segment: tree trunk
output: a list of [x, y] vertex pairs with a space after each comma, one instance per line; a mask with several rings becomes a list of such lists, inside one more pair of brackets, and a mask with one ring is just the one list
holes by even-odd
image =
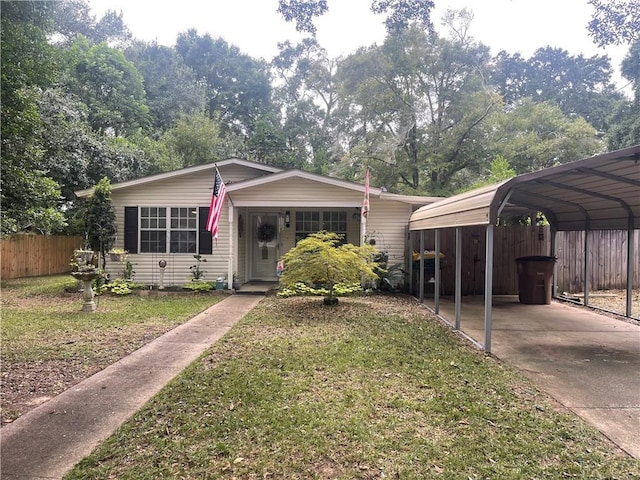
[[414, 123], [408, 133], [407, 144], [407, 152], [410, 160], [412, 176], [412, 189], [419, 189], [419, 168], [417, 132], [417, 124], [414, 118]]

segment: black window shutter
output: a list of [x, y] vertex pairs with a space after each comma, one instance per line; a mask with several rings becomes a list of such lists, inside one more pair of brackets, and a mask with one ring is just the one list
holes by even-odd
[[124, 212], [124, 249], [131, 253], [138, 253], [138, 207], [125, 207]]
[[199, 254], [212, 254], [212, 237], [211, 233], [206, 228], [207, 221], [209, 213], [209, 207], [199, 207], [199, 226], [198, 230], [199, 238]]

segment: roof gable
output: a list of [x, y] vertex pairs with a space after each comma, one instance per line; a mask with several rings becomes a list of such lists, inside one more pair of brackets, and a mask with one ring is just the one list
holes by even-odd
[[[234, 165], [260, 171], [269, 174], [282, 171], [282, 169], [264, 164], [250, 161], [238, 158], [231, 158], [222, 161], [194, 166], [172, 171], [143, 177], [123, 182], [116, 183], [111, 185], [112, 191], [142, 185], [149, 183], [186, 176], [196, 173], [203, 173], [210, 172], [213, 183], [213, 172], [216, 167], [222, 169], [226, 166]], [[88, 197], [93, 194], [94, 188], [79, 190], [75, 192], [78, 197]]]
[[[349, 190], [360, 193], [364, 196], [365, 186], [361, 184], [296, 169], [281, 171], [273, 174], [231, 184], [227, 184], [227, 192], [240, 191], [266, 185], [284, 180], [295, 179], [302, 179]], [[370, 187], [369, 192], [371, 196], [378, 197], [384, 200], [395, 201], [415, 205], [424, 205], [441, 199], [439, 197], [413, 196], [395, 194], [387, 192], [384, 188]]]
[[[196, 174], [209, 175], [213, 182], [213, 172], [217, 165], [220, 171], [229, 193], [244, 191], [263, 186], [267, 187], [278, 182], [293, 179], [300, 179], [343, 189], [364, 195], [365, 185], [297, 169], [285, 170], [264, 164], [236, 158], [232, 158], [223, 161], [190, 167], [118, 183], [112, 185], [112, 191], [142, 186], [167, 180], [171, 180]], [[436, 197], [401, 195], [387, 192], [385, 188], [370, 187], [369, 192], [372, 197], [376, 197], [386, 201], [394, 201], [419, 206], [430, 204], [441, 199]], [[238, 167], [260, 171], [261, 175], [239, 180], [233, 178], [225, 177], [225, 167]], [[76, 191], [76, 195], [82, 198], [92, 195], [94, 188]]]
[[[237, 182], [227, 186], [227, 191], [231, 192], [245, 189], [263, 185], [288, 179], [299, 178], [360, 192], [364, 194], [365, 186], [360, 184], [300, 170], [293, 169], [291, 170], [281, 171], [270, 175], [243, 181]], [[370, 188], [370, 194], [379, 195], [382, 191], [380, 188]]]

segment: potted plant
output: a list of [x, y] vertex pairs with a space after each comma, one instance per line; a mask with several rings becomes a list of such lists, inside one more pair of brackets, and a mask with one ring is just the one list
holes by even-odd
[[128, 251], [125, 250], [120, 248], [111, 248], [113, 249], [109, 250], [110, 260], [113, 262], [121, 262], [125, 261]]
[[77, 265], [87, 265], [92, 263], [93, 259], [94, 252], [87, 248], [82, 248], [74, 250], [73, 257]]
[[198, 281], [203, 280], [206, 272], [201, 268], [201, 262], [207, 262], [206, 258], [199, 254], [193, 255], [196, 260], [196, 264], [189, 267], [192, 275], [192, 281]]

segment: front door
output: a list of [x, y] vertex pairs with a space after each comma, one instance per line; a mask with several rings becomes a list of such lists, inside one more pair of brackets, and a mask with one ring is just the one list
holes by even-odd
[[278, 218], [277, 214], [251, 214], [251, 231], [249, 239], [250, 245], [249, 249], [251, 258], [250, 259], [251, 264], [250, 271], [252, 280], [275, 281], [277, 280], [276, 268], [279, 255], [278, 238]]

